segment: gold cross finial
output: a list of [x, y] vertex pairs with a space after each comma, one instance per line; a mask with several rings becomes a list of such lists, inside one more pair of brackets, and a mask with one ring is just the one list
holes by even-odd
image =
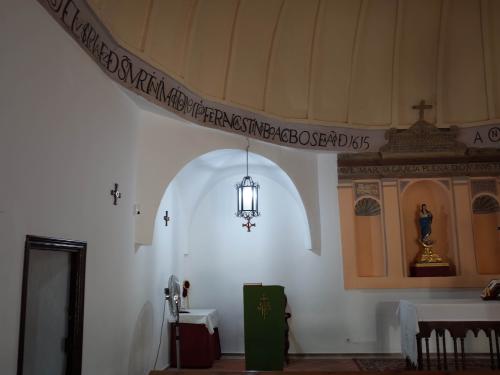
[[433, 106], [429, 104], [425, 104], [425, 100], [421, 100], [419, 104], [420, 105], [415, 105], [411, 107], [414, 109], [419, 110], [419, 121], [424, 121], [424, 112], [426, 109], [430, 109], [434, 107]]

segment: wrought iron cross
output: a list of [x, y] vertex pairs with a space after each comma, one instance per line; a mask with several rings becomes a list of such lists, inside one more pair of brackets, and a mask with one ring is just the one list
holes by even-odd
[[421, 100], [419, 104], [420, 105], [415, 105], [411, 107], [414, 109], [419, 110], [419, 121], [423, 121], [424, 119], [424, 112], [426, 109], [430, 109], [434, 107], [433, 106], [429, 104], [425, 104], [425, 100]]
[[116, 182], [114, 185], [114, 189], [111, 190], [110, 193], [113, 198], [113, 204], [116, 205], [118, 204], [118, 199], [121, 199], [121, 193], [118, 189], [119, 186]]
[[257, 225], [254, 223], [249, 222], [253, 219], [250, 217], [246, 217], [247, 223], [242, 224], [242, 227], [246, 227], [247, 228], [247, 232], [251, 232], [251, 227], [255, 227]]
[[168, 222], [170, 221], [170, 217], [168, 215], [168, 211], [169, 210], [165, 211], [165, 216], [163, 218], [165, 221], [165, 226], [168, 226]]

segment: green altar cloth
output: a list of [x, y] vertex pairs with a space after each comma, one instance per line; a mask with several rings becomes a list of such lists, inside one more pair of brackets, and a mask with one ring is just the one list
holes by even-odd
[[284, 357], [284, 336], [285, 322], [284, 318], [285, 306], [284, 287], [278, 286], [245, 285], [243, 289], [244, 301], [244, 323], [245, 345], [245, 360], [246, 370], [251, 371], [275, 371], [283, 369]]

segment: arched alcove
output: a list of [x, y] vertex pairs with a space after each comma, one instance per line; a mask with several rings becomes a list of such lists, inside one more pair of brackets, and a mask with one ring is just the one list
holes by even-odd
[[357, 270], [358, 276], [386, 276], [386, 260], [383, 233], [383, 225], [381, 205], [375, 198], [367, 197], [362, 197], [356, 201], [354, 206], [355, 216], [356, 250], [356, 254]]
[[409, 265], [414, 261], [417, 254], [421, 249], [418, 242], [420, 236], [418, 220], [421, 204], [425, 203], [433, 215], [431, 239], [434, 241], [434, 250], [443, 257], [450, 259], [453, 264], [458, 266], [455, 261], [455, 244], [453, 232], [453, 209], [451, 193], [449, 186], [448, 181], [428, 180], [417, 180], [409, 182], [401, 193], [401, 204], [402, 230], [404, 241], [404, 249], [406, 264]]
[[500, 206], [498, 200], [494, 196], [487, 194], [482, 194], [475, 197], [472, 202], [472, 219], [476, 260], [477, 272], [481, 274], [500, 274], [500, 232], [497, 228], [500, 224]]
[[[236, 208], [236, 195], [235, 186], [246, 173], [245, 164], [245, 152], [241, 150], [224, 149], [210, 152], [196, 158], [184, 166], [168, 186], [165, 193], [168, 201], [168, 195], [176, 196], [175, 201], [171, 200], [170, 205], [180, 206], [181, 210], [176, 216], [182, 215], [182, 228], [178, 228], [184, 233], [176, 242], [182, 253], [188, 254], [191, 235], [191, 227], [194, 216], [205, 196], [211, 192], [222, 180], [226, 180], [227, 185], [232, 189], [224, 193], [227, 197], [226, 202], [231, 205], [223, 213], [233, 219]], [[270, 180], [273, 184], [277, 184], [292, 200], [299, 210], [299, 216], [303, 227], [301, 243], [305, 249], [311, 249], [311, 234], [309, 228], [309, 222], [307, 213], [299, 192], [296, 186], [284, 170], [272, 161], [260, 155], [253, 153], [249, 153], [249, 171], [253, 178], [260, 177]], [[266, 186], [261, 184], [261, 202], [266, 199]], [[261, 204], [260, 207], [261, 211], [266, 212], [266, 206]], [[273, 198], [278, 200], [284, 196], [277, 195]], [[213, 210], [219, 209], [217, 205]], [[255, 220], [260, 222], [260, 217]]]
[[[191, 141], [199, 137], [198, 129], [191, 129], [181, 137], [172, 138], [172, 134], [163, 122], [163, 117], [146, 114], [148, 122], [154, 123], [143, 126], [139, 129], [139, 140], [136, 202], [139, 206], [141, 213], [135, 216], [135, 238], [136, 246], [152, 244], [155, 217], [162, 197], [170, 183], [174, 180], [179, 173], [193, 161], [199, 158], [209, 159], [212, 152], [221, 152], [225, 150], [243, 154], [247, 143], [245, 139], [240, 137], [220, 137], [215, 132], [205, 134], [203, 139], [195, 143]], [[310, 237], [310, 243], [307, 247], [319, 255], [321, 251], [321, 230], [318, 176], [317, 155], [311, 152], [286, 149], [262, 143], [251, 143], [251, 151], [264, 157], [284, 171], [288, 179], [292, 181], [298, 193], [299, 200], [304, 206], [309, 227]], [[190, 145], [186, 147], [177, 147], [173, 159], [171, 153], [172, 147], [185, 142]], [[172, 126], [179, 130], [186, 127], [172, 119]], [[170, 147], [166, 146], [165, 139], [169, 139]], [[240, 162], [244, 162], [243, 157]]]
[[[223, 352], [243, 352], [241, 297], [243, 283], [258, 282], [283, 285], [288, 292], [290, 301], [297, 301], [300, 295], [314, 293], [316, 283], [304, 283], [304, 275], [299, 269], [315, 270], [325, 266], [320, 258], [313, 252], [305, 250], [310, 244], [309, 226], [306, 212], [299, 193], [289, 176], [275, 163], [264, 157], [253, 153], [249, 154], [249, 174], [261, 185], [259, 206], [262, 215], [254, 220], [257, 226], [249, 233], [242, 226], [242, 219], [235, 216], [236, 206], [236, 185], [245, 174], [245, 152], [241, 150], [218, 150], [203, 155], [188, 163], [176, 176], [167, 188], [158, 210], [155, 223], [154, 246], [163, 251], [170, 253], [164, 260], [174, 262], [173, 267], [165, 266], [182, 279], [189, 279], [191, 283], [190, 302], [192, 308], [216, 308], [223, 318], [220, 323]], [[170, 220], [166, 228], [163, 218], [168, 209]]]

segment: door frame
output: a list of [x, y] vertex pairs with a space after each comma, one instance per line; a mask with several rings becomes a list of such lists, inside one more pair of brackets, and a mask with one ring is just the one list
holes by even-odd
[[86, 258], [86, 250], [87, 246], [86, 242], [26, 235], [22, 290], [18, 356], [17, 375], [23, 375], [24, 344], [27, 294], [29, 267], [29, 255], [31, 250], [44, 251], [62, 251], [71, 253], [70, 286], [70, 309], [68, 319], [68, 327], [67, 358], [66, 375], [80, 375], [82, 366], [83, 325], [84, 313], [85, 266]]

